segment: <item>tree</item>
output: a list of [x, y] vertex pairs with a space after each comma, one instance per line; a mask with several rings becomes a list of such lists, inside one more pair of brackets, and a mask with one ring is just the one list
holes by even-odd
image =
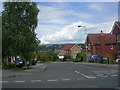
[[81, 54], [83, 61], [85, 61], [87, 54], [84, 52], [82, 52], [82, 56]]
[[26, 61], [31, 59], [31, 53], [34, 53], [36, 51], [39, 41], [36, 37], [35, 29], [37, 25], [37, 16], [39, 12], [39, 8], [38, 10], [36, 3], [30, 2], [5, 2], [4, 5], [4, 11], [2, 13], [2, 18], [3, 16], [2, 22], [3, 30], [2, 28], [3, 40], [2, 38], [3, 44], [3, 48], [2, 53], [3, 51], [3, 57], [15, 56], [18, 55], [22, 57], [25, 61], [26, 63]]

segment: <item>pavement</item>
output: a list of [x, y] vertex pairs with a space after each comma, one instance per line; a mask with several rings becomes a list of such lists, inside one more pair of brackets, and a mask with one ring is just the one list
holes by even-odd
[[7, 77], [15, 77], [25, 75], [29, 75], [33, 73], [34, 72], [41, 72], [45, 71], [46, 68], [44, 64], [35, 64], [37, 65], [30, 66], [30, 69], [24, 70], [2, 70], [2, 78]]

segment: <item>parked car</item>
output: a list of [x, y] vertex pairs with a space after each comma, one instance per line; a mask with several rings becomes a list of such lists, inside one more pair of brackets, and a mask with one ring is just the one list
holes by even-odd
[[118, 62], [116, 63], [120, 62], [120, 59], [116, 59], [115, 62]]
[[15, 63], [16, 67], [21, 67], [19, 68], [23, 67], [24, 64], [22, 59], [20, 57], [15, 59]]
[[104, 58], [100, 55], [93, 55], [92, 54], [91, 59], [96, 60], [102, 60]]

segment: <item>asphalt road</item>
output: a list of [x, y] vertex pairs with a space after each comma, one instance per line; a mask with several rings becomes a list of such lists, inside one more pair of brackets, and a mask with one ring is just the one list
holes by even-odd
[[[11, 77], [5, 77], [1, 78], [3, 79], [1, 83], [2, 83], [2, 88], [117, 88], [118, 86], [118, 70], [114, 68], [97, 67], [85, 65], [72, 63], [73, 62], [57, 62], [53, 63], [44, 63], [44, 64], [46, 67], [46, 69], [42, 71], [39, 71], [39, 67], [37, 67], [33, 70], [23, 72], [27, 74], [25, 74]], [[23, 73], [22, 70], [21, 72]], [[3, 75], [4, 77], [4, 72]]]

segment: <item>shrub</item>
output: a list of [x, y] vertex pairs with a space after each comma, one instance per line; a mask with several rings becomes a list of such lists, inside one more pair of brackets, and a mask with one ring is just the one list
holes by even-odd
[[94, 63], [94, 60], [93, 59], [89, 59], [88, 62], [93, 63]]
[[81, 60], [77, 58], [71, 60], [74, 62], [80, 62]]
[[33, 60], [31, 60], [31, 65], [36, 65], [37, 61]]

